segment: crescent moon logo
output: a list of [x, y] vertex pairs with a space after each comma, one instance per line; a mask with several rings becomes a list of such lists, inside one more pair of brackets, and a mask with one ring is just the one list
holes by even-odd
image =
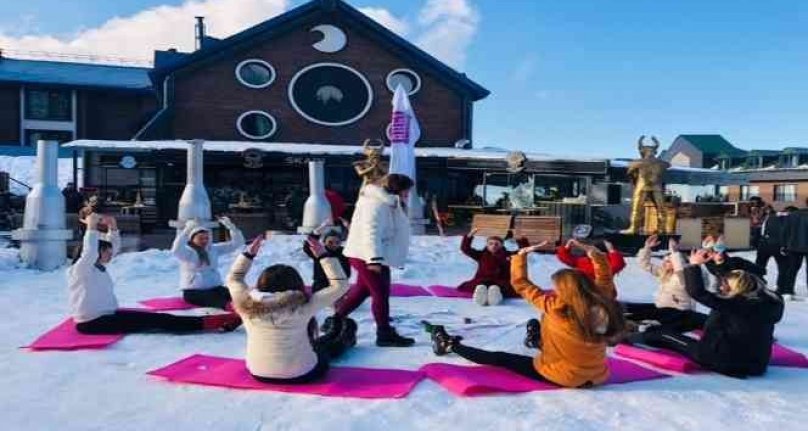
[[333, 25], [319, 25], [314, 27], [309, 31], [314, 32], [320, 32], [323, 36], [320, 41], [311, 45], [317, 50], [326, 53], [334, 53], [344, 49], [347, 43], [347, 36], [341, 29]]

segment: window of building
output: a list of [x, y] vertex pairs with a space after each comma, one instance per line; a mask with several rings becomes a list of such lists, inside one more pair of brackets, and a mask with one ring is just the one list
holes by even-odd
[[318, 63], [307, 66], [295, 74], [289, 85], [288, 94], [291, 105], [299, 114], [309, 121], [319, 125], [332, 126], [344, 126], [355, 122], [362, 118], [371, 108], [373, 101], [373, 91], [369, 82], [360, 72], [346, 65], [335, 63]]
[[250, 59], [240, 62], [235, 71], [236, 78], [244, 85], [251, 88], [266, 88], [274, 82], [276, 75], [274, 68], [268, 62], [257, 59]]
[[387, 75], [386, 82], [387, 87], [391, 92], [395, 92], [397, 86], [401, 85], [408, 94], [408, 95], [412, 95], [418, 92], [421, 86], [421, 80], [418, 74], [409, 69], [397, 69], [392, 71]]
[[72, 90], [36, 89], [26, 89], [25, 94], [25, 119], [30, 120], [59, 121], [72, 121]]
[[73, 140], [73, 133], [69, 131], [35, 130], [26, 130], [26, 143], [30, 146], [36, 146], [39, 140], [49, 140], [57, 141], [61, 144], [62, 143], [68, 142]]
[[740, 197], [742, 201], [748, 201], [751, 197], [758, 196], [760, 193], [759, 186], [742, 185], [740, 191], [741, 196]]
[[277, 128], [277, 122], [271, 115], [263, 111], [259, 111], [255, 110], [246, 112], [240, 116], [237, 121], [237, 127], [239, 132], [244, 136], [248, 138], [257, 140], [269, 138], [274, 134]]
[[796, 195], [797, 188], [797, 184], [779, 184], [774, 186], [774, 200], [780, 202], [793, 202], [797, 200], [797, 193]]

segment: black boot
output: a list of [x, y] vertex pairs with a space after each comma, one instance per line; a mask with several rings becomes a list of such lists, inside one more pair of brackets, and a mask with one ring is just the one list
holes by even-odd
[[397, 333], [393, 326], [377, 330], [377, 337], [376, 344], [380, 347], [409, 347], [416, 343], [414, 339], [402, 336]]
[[357, 323], [353, 319], [347, 318], [344, 322], [342, 330], [339, 335], [339, 340], [345, 348], [349, 348], [355, 346], [357, 342], [357, 338], [356, 336], [358, 327]]
[[526, 335], [524, 341], [524, 345], [529, 348], [535, 349], [539, 348], [541, 341], [541, 333], [540, 322], [536, 319], [530, 319], [526, 325]]
[[457, 336], [450, 336], [442, 325], [436, 325], [431, 327], [431, 335], [433, 352], [438, 356], [442, 356], [450, 353], [455, 345], [461, 341], [461, 337]]
[[344, 323], [346, 319], [336, 315], [326, 317], [323, 324], [320, 329], [322, 334], [323, 338], [331, 340], [336, 340], [340, 335], [343, 329]]

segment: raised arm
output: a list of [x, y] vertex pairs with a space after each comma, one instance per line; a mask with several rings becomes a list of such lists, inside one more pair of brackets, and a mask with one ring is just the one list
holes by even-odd
[[172, 244], [171, 253], [178, 259], [185, 262], [194, 262], [198, 255], [192, 250], [188, 244], [193, 225], [190, 223], [186, 223], [185, 229], [178, 229], [177, 234]]
[[659, 245], [658, 235], [652, 235], [646, 239], [644, 246], [639, 252], [637, 256], [641, 267], [646, 271], [649, 272], [655, 276], [659, 276], [659, 267], [651, 263], [651, 255], [653, 248]]
[[462, 238], [461, 245], [461, 252], [467, 256], [474, 260], [479, 260], [482, 254], [482, 252], [473, 248], [472, 244], [475, 232], [478, 230], [474, 229]]
[[557, 298], [552, 292], [542, 290], [540, 287], [532, 283], [528, 278], [527, 263], [528, 252], [520, 252], [511, 258], [511, 283], [515, 291], [528, 302], [538, 309], [544, 312], [553, 309], [556, 304]]
[[313, 294], [310, 303], [318, 310], [322, 308], [330, 306], [347, 292], [350, 286], [349, 279], [337, 258], [323, 258], [319, 261], [329, 281], [328, 287]]
[[101, 239], [106, 241], [112, 244], [112, 248], [113, 256], [117, 255], [120, 251], [121, 247], [121, 238], [116, 219], [111, 216], [104, 216], [104, 221], [109, 228], [106, 234], [101, 235]]
[[234, 223], [227, 217], [221, 217], [219, 220], [221, 224], [227, 228], [230, 234], [230, 239], [229, 241], [217, 243], [212, 246], [219, 254], [227, 254], [237, 250], [244, 245], [245, 239], [240, 229], [238, 229]]
[[703, 250], [691, 252], [690, 260], [690, 264], [683, 269], [683, 275], [686, 290], [691, 297], [698, 302], [710, 308], [719, 309], [728, 304], [730, 300], [719, 296], [706, 290], [705, 285], [704, 277], [701, 269], [701, 265], [707, 262], [707, 253]]
[[556, 255], [559, 261], [567, 266], [575, 268], [577, 259], [572, 255], [571, 250], [571, 245], [569, 241], [566, 245], [560, 245], [556, 250]]
[[91, 215], [88, 221], [88, 227], [83, 238], [82, 248], [80, 256], [73, 265], [74, 268], [79, 269], [88, 269], [93, 267], [99, 258], [98, 241], [99, 243], [99, 233], [97, 229], [97, 220], [95, 219], [96, 215]]
[[595, 278], [594, 279], [595, 287], [602, 293], [613, 300], [618, 296], [614, 286], [613, 275], [606, 255], [595, 248], [590, 246], [586, 251], [593, 264]]
[[249, 299], [249, 287], [245, 280], [246, 275], [249, 271], [253, 261], [254, 256], [247, 251], [236, 258], [228, 274], [226, 282], [226, 286], [232, 298], [232, 303], [238, 312], [243, 312], [243, 308]]

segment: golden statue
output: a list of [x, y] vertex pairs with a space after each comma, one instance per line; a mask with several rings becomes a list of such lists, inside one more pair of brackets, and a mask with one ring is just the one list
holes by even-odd
[[[374, 183], [386, 175], [388, 170], [388, 164], [381, 159], [383, 152], [384, 145], [381, 141], [366, 139], [363, 144], [363, 153], [366, 158], [362, 160], [353, 163], [354, 168], [359, 177], [363, 179], [362, 187], [370, 183]], [[371, 143], [378, 143], [374, 147]]]
[[627, 173], [634, 186], [630, 218], [630, 225], [628, 229], [621, 231], [626, 234], [638, 234], [644, 225], [645, 213], [644, 203], [649, 198], [656, 209], [657, 225], [660, 230], [665, 230], [667, 225], [666, 218], [665, 201], [663, 187], [663, 177], [670, 164], [656, 157], [660, 142], [654, 137], [650, 137], [655, 145], [649, 146], [644, 145], [645, 136], [640, 136], [638, 143], [638, 148], [642, 159], [632, 161], [628, 167]]

